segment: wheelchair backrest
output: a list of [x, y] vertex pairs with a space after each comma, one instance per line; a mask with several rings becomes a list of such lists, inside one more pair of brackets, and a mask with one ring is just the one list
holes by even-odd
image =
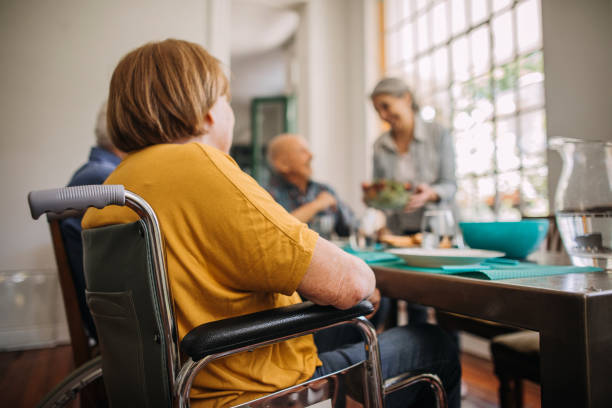
[[97, 328], [101, 350], [104, 381], [111, 406], [171, 407], [172, 394], [170, 375], [166, 359], [166, 337], [162, 332], [159, 301], [155, 295], [155, 284], [150, 245], [147, 238], [146, 224], [141, 220], [133, 223], [100, 227], [83, 231], [84, 267], [87, 285], [87, 301]]

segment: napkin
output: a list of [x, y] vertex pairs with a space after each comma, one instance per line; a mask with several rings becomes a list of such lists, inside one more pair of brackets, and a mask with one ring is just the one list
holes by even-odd
[[[368, 264], [384, 262], [399, 261], [402, 259], [395, 255], [388, 253], [380, 251], [358, 251], [349, 246], [345, 246], [343, 249], [347, 252], [352, 254], [364, 260]], [[379, 244], [375, 244], [381, 248], [382, 250], [383, 246]]]
[[527, 262], [518, 262], [515, 264], [498, 264], [486, 262], [482, 264], [468, 265], [447, 265], [440, 268], [428, 268], [416, 267], [408, 265], [402, 260], [401, 261], [383, 262], [375, 264], [378, 266], [430, 273], [445, 274], [451, 274], [459, 276], [489, 280], [495, 280], [520, 278], [555, 275], [573, 273], [581, 273], [601, 271], [601, 268], [591, 267], [565, 266], [553, 265], [540, 265]]

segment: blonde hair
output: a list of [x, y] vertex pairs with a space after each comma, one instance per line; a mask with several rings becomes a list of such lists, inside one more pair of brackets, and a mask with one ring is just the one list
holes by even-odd
[[126, 153], [152, 145], [163, 143], [172, 143], [185, 138], [201, 135], [205, 133], [205, 119], [208, 112], [220, 96], [229, 96], [229, 83], [218, 60], [212, 56], [200, 45], [182, 40], [168, 39], [161, 42], [148, 43], [132, 51], [122, 58], [115, 69], [110, 84], [107, 120], [109, 134], [115, 146]]

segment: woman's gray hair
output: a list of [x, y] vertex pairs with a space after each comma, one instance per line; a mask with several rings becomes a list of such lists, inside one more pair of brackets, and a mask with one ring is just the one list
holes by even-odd
[[96, 145], [107, 150], [112, 150], [114, 147], [114, 145], [107, 130], [107, 101], [105, 101], [100, 108], [97, 116], [95, 128]]
[[410, 96], [412, 103], [412, 108], [415, 112], [419, 110], [419, 106], [415, 99], [414, 95], [410, 88], [402, 79], [395, 77], [386, 77], [379, 81], [375, 87], [370, 95], [371, 100], [376, 96], [382, 94], [387, 94], [396, 97], [403, 97], [406, 93]]

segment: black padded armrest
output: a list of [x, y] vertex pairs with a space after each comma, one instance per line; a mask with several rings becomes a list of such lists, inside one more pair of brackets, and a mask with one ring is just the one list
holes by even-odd
[[308, 301], [299, 304], [273, 309], [212, 322], [201, 325], [191, 330], [183, 339], [181, 343], [181, 350], [195, 362], [207, 355], [223, 352], [320, 328], [336, 323], [352, 319], [356, 317], [369, 314], [373, 311], [373, 305], [368, 301], [363, 301], [348, 310], [340, 310], [330, 306], [320, 306]]

